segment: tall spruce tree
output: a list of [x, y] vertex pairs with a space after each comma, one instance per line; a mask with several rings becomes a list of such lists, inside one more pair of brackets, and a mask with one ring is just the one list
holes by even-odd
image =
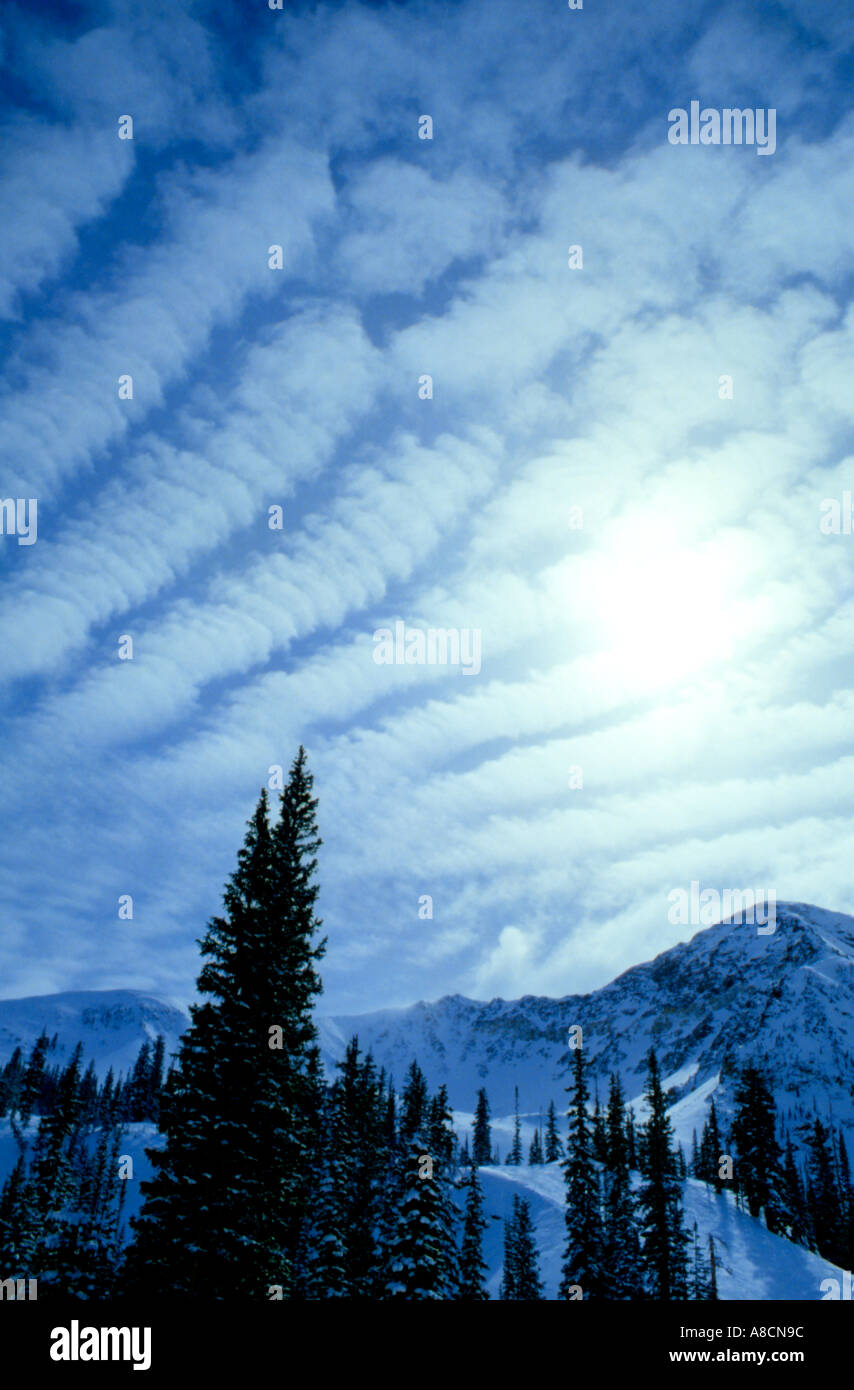
[[401, 1108], [399, 1129], [401, 1146], [407, 1145], [425, 1124], [429, 1102], [429, 1096], [426, 1080], [416, 1060], [412, 1059], [401, 1099]]
[[20, 1247], [28, 1259], [28, 1273], [39, 1280], [42, 1293], [74, 1293], [73, 1286], [69, 1284], [67, 1253], [69, 1241], [68, 1225], [75, 1224], [76, 1199], [79, 1191], [82, 1139], [80, 1090], [82, 1045], [78, 1044], [60, 1077], [55, 1104], [51, 1112], [40, 1119], [26, 1184], [19, 1207], [19, 1218], [21, 1222]]
[[811, 1247], [813, 1242], [805, 1189], [797, 1164], [791, 1138], [787, 1136], [783, 1168], [783, 1179], [786, 1209], [788, 1213], [789, 1223], [787, 1229], [788, 1238], [795, 1243]]
[[462, 1301], [483, 1301], [489, 1298], [485, 1282], [488, 1267], [483, 1255], [483, 1235], [488, 1225], [484, 1213], [484, 1200], [477, 1165], [472, 1161], [465, 1186], [466, 1196], [462, 1241], [460, 1255], [460, 1274], [458, 1298]]
[[717, 1259], [713, 1234], [709, 1233], [708, 1238], [708, 1264], [709, 1274], [707, 1292], [706, 1296], [708, 1301], [718, 1301], [717, 1270]]
[[544, 1159], [539, 1127], [535, 1130], [533, 1138], [529, 1147], [528, 1162], [529, 1165], [543, 1165]]
[[755, 1217], [764, 1212], [767, 1228], [774, 1233], [784, 1229], [787, 1221], [784, 1198], [784, 1184], [780, 1149], [776, 1136], [776, 1108], [771, 1090], [758, 1069], [747, 1065], [742, 1071], [734, 1097], [736, 1112], [732, 1128], [732, 1135], [737, 1154], [736, 1175], [739, 1191], [744, 1195], [750, 1214]]
[[21, 1047], [16, 1045], [11, 1057], [0, 1074], [0, 1119], [8, 1113], [13, 1118], [18, 1108], [20, 1092], [23, 1082], [25, 1071]]
[[534, 1238], [529, 1202], [514, 1194], [511, 1217], [505, 1219], [504, 1240], [504, 1261], [500, 1297], [506, 1301], [538, 1301], [544, 1299], [543, 1287], [539, 1271], [539, 1257]]
[[479, 1166], [487, 1166], [491, 1163], [492, 1153], [490, 1123], [490, 1110], [487, 1094], [485, 1088], [480, 1088], [477, 1095], [474, 1124], [472, 1153], [475, 1164]]
[[325, 943], [316, 944], [316, 852], [319, 846], [311, 775], [301, 746], [281, 796], [278, 821], [270, 827], [266, 792], [262, 792], [224, 896], [225, 916], [212, 919], [200, 944], [205, 960], [197, 985], [206, 1002], [191, 1007], [192, 1021], [162, 1095], [160, 1128], [166, 1139], [164, 1149], [147, 1151], [156, 1175], [141, 1186], [145, 1197], [127, 1264], [127, 1289], [137, 1294], [169, 1294], [224, 1299], [269, 1297], [276, 1286], [286, 1299], [294, 1294], [295, 1261], [303, 1235], [320, 1118], [321, 1090], [312, 1004], [322, 987], [315, 967]]
[[515, 1241], [516, 1283], [516, 1299], [523, 1301], [538, 1301], [543, 1299], [544, 1295], [539, 1268], [539, 1254], [536, 1246], [529, 1202], [525, 1199], [518, 1199], [518, 1206]]
[[19, 1109], [21, 1123], [25, 1128], [28, 1124], [31, 1116], [39, 1101], [46, 1067], [46, 1058], [49, 1045], [48, 1035], [43, 1030], [34, 1045], [22, 1083], [20, 1092]]
[[383, 1296], [387, 1299], [414, 1301], [456, 1299], [459, 1294], [459, 1257], [453, 1237], [452, 1213], [445, 1176], [416, 1134], [403, 1156], [403, 1179], [394, 1222], [385, 1254], [385, 1284]]
[[722, 1144], [714, 1098], [710, 1103], [709, 1113], [705, 1121], [699, 1148], [699, 1156], [696, 1176], [713, 1185], [717, 1192], [721, 1192], [725, 1181], [720, 1174], [722, 1151]]
[[387, 1099], [384, 1079], [378, 1075], [371, 1055], [361, 1058], [356, 1037], [349, 1042], [333, 1086], [329, 1089], [324, 1104], [323, 1141], [318, 1154], [309, 1221], [301, 1259], [301, 1288], [309, 1298], [335, 1297], [372, 1298], [378, 1294], [380, 1232], [383, 1225], [386, 1181], [395, 1160], [387, 1139]]
[[846, 1254], [846, 1232], [840, 1219], [841, 1209], [840, 1197], [836, 1176], [832, 1133], [820, 1119], [815, 1119], [807, 1141], [808, 1206], [816, 1248], [819, 1254], [837, 1264], [842, 1264]]
[[566, 1143], [566, 1156], [563, 1163], [566, 1188], [565, 1222], [566, 1240], [559, 1297], [563, 1299], [574, 1299], [578, 1288], [584, 1301], [604, 1296], [603, 1233], [601, 1216], [599, 1175], [593, 1159], [591, 1124], [587, 1109], [589, 1095], [582, 1056], [582, 1050], [579, 1046], [574, 1053], [574, 1081], [567, 1089], [570, 1093], [568, 1135]]
[[625, 1100], [619, 1076], [615, 1074], [610, 1078], [608, 1101], [604, 1125], [606, 1144], [604, 1166], [604, 1254], [603, 1267], [604, 1295], [611, 1300], [632, 1301], [640, 1296], [640, 1245], [637, 1230], [637, 1220], [630, 1176], [625, 1118]]
[[518, 1087], [514, 1087], [514, 1139], [504, 1164], [513, 1166], [521, 1165], [523, 1158], [519, 1109]]
[[563, 1156], [563, 1147], [558, 1132], [555, 1107], [553, 1099], [549, 1104], [546, 1126], [545, 1139], [545, 1163], [560, 1161]]
[[592, 1149], [595, 1160], [600, 1163], [604, 1163], [607, 1157], [608, 1147], [604, 1115], [600, 1105], [598, 1093], [595, 1098], [592, 1125]]
[[688, 1294], [688, 1283], [686, 1247], [689, 1238], [684, 1229], [682, 1217], [681, 1188], [671, 1126], [668, 1116], [655, 1052], [651, 1048], [647, 1060], [648, 1072], [645, 1096], [650, 1114], [641, 1134], [641, 1169], [644, 1180], [638, 1195], [642, 1226], [642, 1243], [641, 1266], [646, 1296], [659, 1301], [684, 1300]]

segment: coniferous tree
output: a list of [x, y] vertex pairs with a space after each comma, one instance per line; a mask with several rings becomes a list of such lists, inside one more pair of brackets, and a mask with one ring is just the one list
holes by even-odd
[[99, 1094], [98, 1117], [98, 1123], [104, 1126], [111, 1123], [116, 1114], [115, 1099], [115, 1080], [112, 1065], [108, 1070]]
[[459, 1214], [455, 1199], [456, 1190], [457, 1140], [453, 1125], [453, 1115], [446, 1086], [442, 1084], [428, 1106], [427, 1147], [434, 1160], [434, 1178], [439, 1190], [438, 1212], [443, 1229], [443, 1247], [446, 1263], [445, 1282], [449, 1297], [456, 1297], [460, 1278], [459, 1255], [456, 1242], [456, 1230]]
[[413, 1059], [409, 1069], [401, 1100], [400, 1129], [400, 1138], [401, 1146], [408, 1145], [425, 1123], [429, 1098], [426, 1080], [417, 1062]]
[[627, 1152], [630, 1171], [634, 1172], [638, 1170], [639, 1164], [638, 1160], [636, 1127], [633, 1109], [629, 1105], [626, 1110], [626, 1134]]
[[0, 1189], [0, 1267], [4, 1272], [4, 1277], [38, 1277], [31, 1263], [38, 1235], [27, 1184], [27, 1165], [25, 1155], [20, 1153], [15, 1166]]
[[695, 1175], [714, 1186], [716, 1192], [723, 1190], [724, 1180], [720, 1175], [721, 1161], [723, 1156], [722, 1144], [714, 1098], [710, 1103], [709, 1114], [704, 1124], [699, 1151], [699, 1164]]
[[388, 1077], [387, 1088], [382, 1130], [384, 1146], [391, 1156], [397, 1152], [397, 1101], [392, 1078]]
[[615, 1073], [610, 1080], [608, 1103], [605, 1121], [606, 1147], [604, 1166], [604, 1233], [603, 1266], [604, 1296], [612, 1300], [631, 1301], [640, 1296], [640, 1245], [637, 1232], [637, 1221], [629, 1168], [627, 1135], [625, 1121], [625, 1101], [619, 1077]]
[[568, 1137], [566, 1143], [566, 1156], [563, 1163], [566, 1187], [566, 1205], [565, 1209], [566, 1241], [559, 1297], [565, 1299], [575, 1298], [575, 1289], [580, 1288], [584, 1300], [600, 1298], [604, 1294], [603, 1237], [600, 1207], [599, 1176], [593, 1159], [591, 1126], [587, 1111], [588, 1093], [581, 1048], [575, 1050], [573, 1084], [566, 1088], [570, 1093]]
[[381, 1238], [385, 1225], [388, 1176], [394, 1168], [395, 1154], [387, 1141], [387, 1099], [384, 1079], [378, 1076], [371, 1055], [361, 1058], [357, 1038], [352, 1038], [324, 1103], [323, 1142], [318, 1145], [310, 1217], [303, 1244], [299, 1288], [310, 1298], [334, 1297], [367, 1298], [378, 1296], [381, 1286]]
[[514, 1194], [512, 1212], [511, 1216], [504, 1219], [503, 1234], [503, 1251], [502, 1274], [499, 1290], [499, 1300], [504, 1301], [514, 1301], [517, 1297], [516, 1252], [516, 1241], [518, 1202], [518, 1196]]
[[604, 1115], [600, 1105], [598, 1093], [595, 1098], [592, 1125], [592, 1148], [594, 1160], [603, 1164], [607, 1159], [608, 1147]]
[[563, 1147], [558, 1133], [555, 1107], [554, 1102], [550, 1101], [547, 1118], [545, 1141], [545, 1163], [560, 1161], [563, 1156]]
[[742, 1071], [735, 1095], [736, 1115], [731, 1129], [737, 1155], [736, 1174], [739, 1189], [744, 1195], [750, 1214], [756, 1218], [764, 1210], [767, 1228], [773, 1232], [781, 1231], [787, 1223], [783, 1194], [784, 1186], [779, 1145], [776, 1136], [776, 1109], [772, 1093], [758, 1069], [748, 1065]]
[[789, 1215], [788, 1238], [794, 1242], [808, 1247], [812, 1246], [811, 1226], [804, 1187], [796, 1161], [791, 1139], [787, 1137], [783, 1169], [783, 1181], [785, 1206]]
[[94, 1063], [91, 1061], [81, 1080], [80, 1093], [81, 1121], [88, 1126], [94, 1125], [98, 1122], [99, 1108], [99, 1088]]
[[141, 1046], [129, 1078], [125, 1102], [126, 1118], [133, 1122], [139, 1122], [146, 1118], [148, 1103], [151, 1062], [151, 1043], [146, 1039]]
[[40, 1097], [46, 1066], [46, 1058], [49, 1045], [48, 1035], [43, 1030], [34, 1045], [20, 1088], [19, 1113], [22, 1126], [26, 1129], [34, 1109], [37, 1105]]
[[129, 1254], [127, 1287], [135, 1293], [266, 1299], [276, 1286], [286, 1298], [293, 1296], [297, 1255], [303, 1241], [321, 1105], [316, 1032], [310, 1011], [321, 986], [315, 967], [325, 943], [315, 944], [316, 851], [319, 847], [311, 776], [301, 747], [281, 796], [278, 821], [270, 828], [266, 791], [262, 793], [224, 896], [225, 916], [214, 918], [200, 944], [206, 959], [197, 985], [206, 1002], [191, 1007], [192, 1021], [161, 1097], [160, 1131], [165, 1135], [165, 1148], [147, 1150], [156, 1175], [141, 1185], [145, 1199]]
[[436, 1095], [429, 1102], [427, 1113], [426, 1135], [428, 1150], [437, 1162], [444, 1176], [449, 1176], [456, 1160], [457, 1141], [453, 1126], [453, 1113], [450, 1106], [446, 1084], [442, 1083]]
[[101, 1130], [97, 1143], [92, 1150], [85, 1142], [77, 1146], [75, 1191], [66, 1209], [57, 1239], [56, 1261], [61, 1274], [63, 1291], [73, 1291], [78, 1298], [108, 1298], [115, 1293], [122, 1259], [122, 1240], [121, 1221], [126, 1185], [118, 1176], [122, 1133], [117, 1123]]
[[38, 1279], [42, 1293], [74, 1293], [68, 1284], [65, 1252], [68, 1222], [73, 1222], [74, 1200], [77, 1194], [81, 1153], [80, 1092], [82, 1045], [78, 1044], [61, 1076], [55, 1105], [50, 1114], [40, 1118], [21, 1211], [22, 1228], [21, 1241], [30, 1261], [30, 1274]]
[[836, 1264], [841, 1264], [847, 1253], [845, 1235], [840, 1218], [840, 1196], [837, 1184], [831, 1131], [816, 1117], [808, 1137], [807, 1146], [808, 1203], [811, 1225], [818, 1253]]
[[529, 1202], [525, 1199], [518, 1199], [518, 1210], [515, 1241], [516, 1298], [521, 1301], [538, 1301], [543, 1299], [544, 1295], [539, 1269], [539, 1257], [535, 1242], [533, 1224], [531, 1219]]
[[491, 1151], [490, 1110], [487, 1094], [485, 1088], [480, 1088], [477, 1095], [473, 1136], [473, 1146], [472, 1150], [474, 1162], [479, 1166], [485, 1166], [490, 1164], [492, 1156]]
[[[704, 1252], [696, 1221], [693, 1224], [691, 1262], [688, 1290], [688, 1298], [695, 1301], [706, 1301], [712, 1297], [711, 1289], [714, 1276]], [[709, 1236], [710, 1251], [714, 1249]]]
[[854, 1269], [854, 1190], [844, 1136], [841, 1129], [838, 1133], [837, 1152], [838, 1163], [837, 1170], [837, 1183], [840, 1196], [840, 1219], [841, 1229], [838, 1246], [845, 1251], [843, 1266], [849, 1271]]
[[649, 1052], [646, 1098], [650, 1116], [643, 1129], [641, 1140], [641, 1169], [644, 1180], [638, 1195], [642, 1226], [641, 1268], [647, 1297], [660, 1301], [682, 1300], [687, 1297], [688, 1289], [686, 1247], [688, 1240], [682, 1221], [681, 1187], [673, 1145], [673, 1135], [661, 1086], [660, 1071], [653, 1049]]
[[544, 1161], [543, 1152], [539, 1129], [535, 1129], [533, 1138], [529, 1147], [528, 1165], [542, 1165]]
[[159, 1034], [154, 1045], [149, 1072], [146, 1098], [144, 1119], [154, 1123], [158, 1123], [159, 1113], [160, 1097], [164, 1082], [165, 1050], [164, 1036]]
[[514, 1087], [514, 1137], [510, 1150], [504, 1164], [514, 1166], [522, 1164], [523, 1156], [519, 1111], [518, 1087]]
[[403, 1299], [413, 1301], [455, 1299], [459, 1293], [459, 1260], [455, 1244], [451, 1236], [450, 1216], [447, 1206], [447, 1191], [438, 1165], [415, 1136], [403, 1158], [403, 1181], [395, 1222], [386, 1254], [386, 1277], [384, 1297], [393, 1300]]
[[500, 1296], [503, 1301], [538, 1301], [543, 1299], [543, 1288], [539, 1273], [539, 1260], [534, 1238], [529, 1203], [514, 1194], [511, 1218], [505, 1219], [504, 1244], [504, 1263]]
[[306, 1233], [304, 1248], [300, 1251], [298, 1287], [302, 1296], [310, 1300], [349, 1298], [351, 1294], [345, 1234], [346, 1220], [344, 1195], [345, 1191], [334, 1155], [328, 1153], [326, 1162], [320, 1165], [313, 1184], [313, 1201], [312, 1216]]
[[483, 1256], [483, 1236], [487, 1223], [484, 1213], [484, 1199], [477, 1166], [472, 1160], [466, 1185], [466, 1198], [460, 1259], [460, 1273], [458, 1298], [463, 1301], [481, 1301], [489, 1298], [485, 1282], [488, 1267]]
[[13, 1117], [18, 1109], [19, 1097], [25, 1073], [21, 1047], [16, 1045], [11, 1057], [0, 1074], [0, 1118], [4, 1117], [7, 1113]]
[[708, 1241], [708, 1259], [709, 1275], [707, 1293], [706, 1297], [708, 1301], [718, 1301], [717, 1272], [717, 1261], [713, 1235], [709, 1232]]

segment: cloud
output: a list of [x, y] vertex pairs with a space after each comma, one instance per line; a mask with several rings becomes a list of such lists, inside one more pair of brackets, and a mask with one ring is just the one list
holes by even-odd
[[[320, 800], [327, 1007], [354, 1010], [458, 991], [511, 994], [589, 989], [679, 939], [665, 912], [668, 889], [697, 877], [719, 887], [766, 883], [784, 895], [853, 911], [845, 796], [850, 779], [852, 538], [819, 531], [820, 503], [851, 488], [850, 120], [833, 63], [850, 38], [845, 20], [790, 3], [767, 17], [725, 6], [696, 25], [678, 5], [579, 12], [467, 0], [459, 5], [257, 12], [234, 63], [226, 40], [235, 17], [119, 7], [56, 35], [18, 17], [12, 36], [27, 93], [6, 123], [10, 229], [0, 273], [4, 363], [2, 496], [40, 497], [38, 545], [0, 544], [1, 794], [9, 826], [0, 861], [7, 930], [0, 951], [8, 992], [129, 983], [187, 997], [196, 966], [195, 937], [218, 901], [258, 788], [306, 742]], [[719, 99], [780, 103], [779, 146], [772, 160], [738, 148], [674, 148], [665, 140], [668, 108]], [[375, 665], [372, 633], [392, 623], [479, 631], [484, 669]], [[134, 107], [133, 150], [115, 138], [115, 118]], [[137, 905], [132, 928], [119, 929], [115, 903], [127, 891]], [[418, 114], [434, 115], [434, 140], [418, 141]], [[134, 661], [117, 660], [120, 634], [134, 635]], [[133, 400], [118, 399], [117, 377], [133, 375]], [[283, 245], [284, 270], [269, 269], [269, 245]], [[434, 897], [434, 919], [417, 917], [420, 894]], [[569, 268], [568, 246], [583, 245], [583, 269]], [[283, 507], [283, 530], [267, 526], [272, 504]]]

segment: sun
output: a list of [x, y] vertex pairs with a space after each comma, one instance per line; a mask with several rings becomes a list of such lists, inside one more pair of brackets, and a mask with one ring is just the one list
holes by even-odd
[[630, 668], [634, 667], [665, 680], [686, 676], [712, 666], [726, 665], [734, 658], [744, 627], [744, 612], [738, 596], [739, 568], [729, 545], [721, 538], [689, 545], [673, 526], [648, 516], [612, 528], [606, 545], [589, 556], [585, 577], [586, 605], [599, 647]]

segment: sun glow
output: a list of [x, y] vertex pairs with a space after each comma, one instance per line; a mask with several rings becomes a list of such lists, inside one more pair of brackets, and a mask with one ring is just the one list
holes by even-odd
[[607, 548], [589, 557], [587, 607], [604, 649], [629, 667], [652, 668], [666, 680], [732, 660], [745, 615], [735, 593], [739, 575], [734, 556], [723, 543], [688, 546], [660, 523], [616, 530]]

